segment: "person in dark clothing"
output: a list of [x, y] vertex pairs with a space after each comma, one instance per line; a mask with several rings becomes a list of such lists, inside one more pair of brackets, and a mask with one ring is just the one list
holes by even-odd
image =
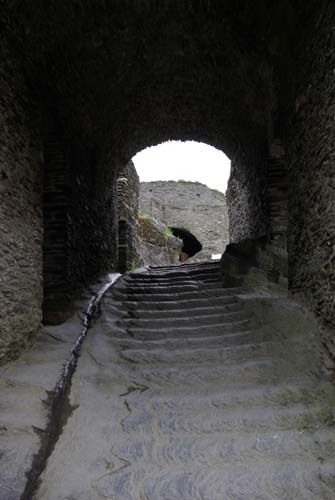
[[202, 245], [193, 234], [189, 231], [183, 228], [175, 227], [169, 227], [175, 237], [180, 238], [183, 242], [183, 246], [179, 258], [180, 262], [184, 262], [197, 253], [202, 250]]

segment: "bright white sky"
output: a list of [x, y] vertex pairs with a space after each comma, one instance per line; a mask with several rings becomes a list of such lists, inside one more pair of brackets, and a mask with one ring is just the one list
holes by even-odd
[[182, 141], [169, 141], [146, 149], [136, 154], [132, 159], [141, 181], [143, 182], [159, 180], [177, 180], [182, 179], [188, 181], [198, 181], [210, 187], [225, 192], [230, 173], [230, 160], [225, 156], [223, 152], [209, 145], [192, 141], [180, 142]]

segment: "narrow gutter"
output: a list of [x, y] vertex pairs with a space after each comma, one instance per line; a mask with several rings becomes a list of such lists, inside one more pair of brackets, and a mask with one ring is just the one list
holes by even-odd
[[94, 318], [99, 310], [101, 300], [106, 293], [121, 276], [118, 272], [109, 275], [110, 280], [91, 298], [84, 313], [82, 321], [82, 329], [71, 348], [69, 356], [63, 367], [63, 369], [53, 391], [49, 391], [45, 403], [48, 409], [47, 424], [45, 430], [35, 429], [40, 438], [40, 449], [34, 456], [31, 468], [27, 475], [27, 480], [25, 488], [19, 500], [32, 500], [40, 484], [40, 477], [45, 469], [47, 462], [53, 451], [67, 421], [75, 409], [70, 403], [70, 393], [73, 376], [76, 370], [81, 351], [82, 345]]

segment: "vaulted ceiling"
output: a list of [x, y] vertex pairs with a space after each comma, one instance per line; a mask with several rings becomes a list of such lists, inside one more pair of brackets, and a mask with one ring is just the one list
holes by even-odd
[[[279, 2], [238, 0], [233, 2], [216, 0], [113, 0], [74, 0], [67, 2], [36, 0], [33, 8], [29, 0], [13, 0], [6, 3], [4, 21], [21, 55], [26, 69], [26, 76], [36, 100], [49, 110], [56, 107], [69, 135], [75, 135], [85, 141], [95, 142], [108, 141], [121, 158], [128, 159], [138, 150], [166, 139], [197, 139], [213, 144], [232, 156], [266, 140], [273, 115], [277, 113], [280, 97], [278, 69], [286, 68], [288, 77], [296, 34], [302, 14], [300, 9], [303, 2], [286, 0]], [[305, 6], [303, 11], [306, 25], [309, 9]], [[292, 84], [286, 77], [286, 87]]]

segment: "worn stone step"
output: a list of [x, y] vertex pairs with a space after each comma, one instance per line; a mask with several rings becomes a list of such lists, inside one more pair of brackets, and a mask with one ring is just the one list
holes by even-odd
[[145, 319], [165, 319], [163, 318], [171, 319], [182, 318], [186, 316], [192, 317], [193, 319], [202, 317], [203, 316], [209, 316], [219, 314], [228, 314], [232, 312], [244, 312], [244, 310], [240, 303], [236, 299], [232, 302], [227, 304], [208, 307], [207, 306], [177, 309], [159, 310], [155, 308], [141, 309], [139, 304], [137, 308], [134, 308], [130, 311], [125, 308], [121, 310], [120, 307], [115, 307], [109, 306], [111, 311], [114, 311], [115, 317]]
[[191, 279], [202, 279], [207, 278], [218, 277], [222, 274], [216, 269], [207, 268], [209, 269], [195, 269], [190, 271], [188, 270], [175, 270], [167, 272], [163, 272], [159, 273], [158, 272], [142, 273], [127, 273], [126, 277], [127, 276], [134, 279], [139, 279], [148, 281], [152, 281], [156, 279], [161, 279], [161, 278], [173, 280], [177, 280], [181, 278], [189, 277]]
[[106, 498], [116, 498], [120, 500], [131, 500], [139, 497], [148, 500], [243, 500], [247, 499], [258, 500], [334, 500], [334, 492], [333, 488], [335, 474], [333, 461], [322, 463], [316, 461], [312, 463], [301, 461], [291, 461], [285, 464], [279, 464], [273, 459], [261, 464], [230, 464], [215, 466], [210, 465], [197, 467], [191, 464], [187, 467], [178, 465], [162, 468], [158, 465], [152, 464], [149, 470], [143, 465], [131, 466], [105, 476], [96, 485], [96, 491]]
[[134, 295], [145, 295], [154, 296], [167, 294], [168, 296], [174, 295], [175, 299], [182, 298], [189, 295], [194, 296], [198, 294], [203, 295], [203, 294], [212, 296], [218, 294], [219, 296], [226, 295], [238, 295], [241, 293], [241, 289], [237, 288], [227, 288], [222, 286], [221, 284], [209, 286], [199, 284], [195, 285], [186, 286], [156, 286], [152, 287], [132, 286], [123, 286], [115, 287], [114, 292], [119, 292], [129, 296]]
[[170, 265], [154, 266], [149, 266], [149, 269], [163, 269], [168, 270], [176, 268], [188, 268], [192, 269], [193, 268], [214, 267], [221, 267], [221, 263], [217, 261], [205, 260], [204, 260], [200, 262], [192, 262], [186, 261], [188, 262], [174, 264]]
[[[265, 384], [287, 381], [296, 376], [296, 371], [290, 363], [276, 362], [272, 359], [256, 360], [258, 359], [239, 363], [227, 363], [224, 365], [215, 365], [209, 361], [200, 365], [190, 365], [184, 364], [168, 366], [151, 366], [134, 364], [134, 368], [144, 384], [163, 387], [173, 387], [180, 384], [190, 388], [197, 386], [211, 386], [214, 384], [220, 384], [222, 390], [239, 385], [247, 387], [256, 383]], [[300, 376], [315, 376], [308, 366], [300, 370]], [[122, 372], [122, 364], [119, 371]]]
[[114, 306], [129, 311], [141, 309], [145, 309], [149, 310], [155, 309], [156, 311], [179, 310], [196, 309], [202, 307], [222, 306], [236, 303], [238, 299], [233, 295], [227, 295], [229, 296], [213, 297], [199, 297], [191, 299], [167, 300], [154, 300], [154, 299], [146, 301], [146, 300], [139, 301], [133, 300], [128, 300], [128, 298], [114, 297], [109, 296], [104, 299], [105, 304], [108, 302]]
[[180, 286], [171, 284], [172, 285], [157, 285], [143, 286], [139, 284], [135, 285], [131, 285], [122, 283], [119, 286], [114, 288], [114, 292], [119, 292], [127, 294], [146, 294], [150, 295], [163, 294], [176, 294], [174, 293], [183, 294], [189, 292], [194, 292], [198, 293], [202, 289], [196, 284], [192, 284], [184, 285]]
[[[141, 348], [135, 349], [127, 348], [122, 353], [122, 359], [135, 363], [149, 364], [154, 366], [165, 364], [171, 365], [180, 363], [187, 364], [197, 363], [201, 364], [204, 360], [214, 362], [226, 363], [231, 362], [242, 362], [250, 360], [268, 359], [270, 355], [275, 359], [283, 359], [287, 353], [286, 347], [281, 342], [267, 341], [266, 342], [246, 344], [221, 348], [216, 345], [205, 345], [199, 348], [192, 346], [181, 349], [179, 348], [157, 348], [145, 349], [145, 345]], [[295, 348], [294, 355], [298, 358], [296, 363], [297, 367], [305, 365], [315, 357], [313, 352], [309, 351], [305, 347], [301, 347], [299, 359]], [[292, 345], [292, 348], [296, 347]]]
[[218, 348], [236, 346], [253, 343], [257, 343], [274, 339], [272, 338], [267, 331], [260, 329], [256, 332], [252, 330], [239, 331], [234, 333], [229, 333], [212, 335], [182, 336], [165, 337], [153, 339], [144, 338], [135, 338], [128, 335], [126, 331], [121, 329], [108, 332], [108, 337], [111, 343], [125, 348], [138, 349], [143, 349], [145, 344], [145, 349], [155, 349], [159, 347], [167, 349], [180, 349], [193, 347], [204, 345]]
[[312, 379], [308, 376], [299, 375], [295, 377], [291, 377], [289, 381], [285, 380], [272, 383], [264, 381], [260, 384], [254, 383], [247, 386], [225, 388], [223, 392], [219, 386], [212, 386], [208, 391], [208, 387], [197, 386], [190, 391], [189, 387], [180, 386], [172, 391], [158, 391], [150, 387], [143, 393], [132, 393], [130, 400], [132, 406], [145, 409], [151, 412], [170, 411], [184, 411], [195, 415], [199, 408], [199, 400], [209, 411], [219, 408], [223, 410], [238, 410], [244, 413], [247, 409], [270, 407], [274, 408], [279, 407], [287, 407], [292, 404], [302, 404], [307, 407], [313, 404], [325, 404], [335, 409], [335, 397], [333, 388], [329, 383], [321, 382], [316, 378]]
[[141, 286], [145, 287], [162, 286], [181, 286], [191, 284], [200, 286], [213, 285], [224, 286], [224, 281], [219, 277], [213, 277], [201, 279], [192, 279], [187, 277], [182, 277], [178, 279], [171, 279], [163, 278], [152, 280], [131, 279], [126, 276], [122, 278], [122, 283], [125, 283], [130, 286]]
[[115, 327], [112, 332], [112, 336], [124, 336], [126, 330], [127, 334], [134, 338], [146, 340], [152, 340], [169, 338], [170, 339], [178, 337], [179, 338], [193, 338], [197, 336], [209, 336], [217, 334], [222, 336], [226, 333], [241, 332], [245, 330], [249, 330], [252, 326], [252, 323], [250, 319], [238, 319], [230, 320], [228, 317], [227, 320], [212, 324], [202, 325], [198, 325], [196, 321], [188, 321], [189, 326], [183, 325], [176, 327], [162, 326], [153, 328], [145, 327]]
[[188, 435], [205, 435], [221, 433], [255, 433], [285, 431], [294, 430], [298, 432], [312, 432], [323, 426], [334, 432], [334, 408], [323, 404], [317, 405], [292, 404], [287, 407], [263, 407], [251, 408], [244, 412], [239, 409], [226, 409], [209, 407], [202, 405], [200, 399], [198, 409], [194, 414], [179, 407], [174, 409], [155, 411], [149, 411], [143, 408], [134, 408], [128, 401], [129, 414], [122, 420], [122, 429], [131, 435], [132, 433], [151, 434], [153, 424], [161, 436], [169, 435], [177, 437]]
[[195, 262], [197, 263], [188, 262], [162, 266], [149, 266], [148, 273], [155, 272], [159, 270], [163, 272], [169, 272], [175, 270], [175, 269], [180, 270], [184, 270], [189, 271], [195, 269], [197, 270], [202, 269], [221, 269], [221, 263], [212, 261], [205, 261], [201, 262]]
[[176, 436], [164, 435], [159, 438], [146, 433], [136, 436], [132, 436], [132, 440], [120, 439], [115, 439], [114, 444], [119, 456], [125, 461], [134, 464], [153, 464], [163, 467], [171, 465], [187, 465], [199, 466], [203, 465], [222, 466], [229, 464], [239, 465], [243, 462], [248, 465], [265, 464], [269, 461], [275, 462], [279, 466], [288, 461], [300, 461], [308, 464], [318, 462], [320, 455], [325, 460], [331, 461], [335, 455], [335, 434], [332, 429], [317, 429], [311, 432], [294, 430], [279, 430], [275, 432], [221, 432], [194, 436], [188, 433]]
[[225, 289], [224, 285], [218, 281], [207, 283], [191, 281], [184, 281], [177, 284], [173, 282], [171, 283], [162, 283], [160, 282], [156, 284], [149, 283], [145, 284], [123, 280], [115, 289], [128, 291], [126, 292], [131, 293], [143, 293], [165, 293], [183, 292], [192, 291], [214, 290], [218, 289], [219, 290]]
[[238, 310], [236, 311], [230, 311], [219, 314], [208, 314], [200, 316], [198, 314], [197, 317], [184, 315], [184, 316], [164, 318], [134, 318], [127, 319], [129, 318], [122, 319], [117, 322], [117, 325], [126, 328], [150, 328], [148, 329], [167, 327], [173, 327], [180, 328], [194, 323], [198, 326], [209, 326], [216, 324], [238, 320], [242, 320], [250, 318], [250, 314], [243, 310]]
[[180, 300], [191, 299], [198, 296], [201, 297], [222, 297], [238, 295], [242, 292], [241, 288], [236, 287], [232, 288], [226, 288], [208, 289], [191, 286], [186, 289], [182, 288], [178, 290], [169, 289], [168, 287], [156, 287], [145, 289], [139, 289], [128, 287], [124, 287], [120, 285], [112, 288], [112, 296], [125, 298], [128, 300], [147, 301], [152, 299], [157, 301], [160, 300], [164, 301], [169, 300]]

